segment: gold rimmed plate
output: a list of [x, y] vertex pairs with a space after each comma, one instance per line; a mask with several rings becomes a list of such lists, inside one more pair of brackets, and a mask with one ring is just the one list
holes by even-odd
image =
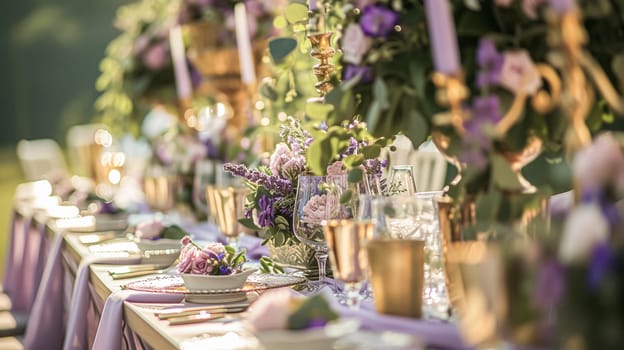
[[219, 303], [240, 301], [246, 299], [248, 293], [255, 292], [260, 292], [269, 289], [292, 286], [306, 282], [304, 277], [290, 274], [253, 274], [248, 277], [247, 280], [242, 288], [230, 289], [188, 290], [185, 286], [182, 277], [178, 275], [159, 275], [142, 280], [129, 283], [124, 287], [127, 289], [146, 292], [178, 294], [184, 294], [187, 301], [198, 303]]

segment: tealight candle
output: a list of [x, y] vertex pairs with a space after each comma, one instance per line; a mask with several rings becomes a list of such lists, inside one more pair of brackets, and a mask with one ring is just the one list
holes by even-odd
[[448, 0], [425, 0], [425, 5], [429, 34], [433, 57], [433, 63], [437, 72], [449, 75], [456, 75], [460, 70], [459, 53], [455, 28], [451, 10]]
[[255, 83], [256, 79], [253, 60], [253, 55], [249, 33], [248, 21], [245, 4], [244, 2], [240, 2], [235, 5], [234, 11], [235, 23], [236, 38], [240, 63], [241, 79], [244, 84], [251, 84]]

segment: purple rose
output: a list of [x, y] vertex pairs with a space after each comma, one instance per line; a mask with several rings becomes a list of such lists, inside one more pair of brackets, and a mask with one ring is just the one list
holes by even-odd
[[364, 8], [363, 13], [360, 20], [360, 24], [364, 33], [371, 37], [379, 37], [386, 38], [398, 23], [399, 15], [394, 11], [383, 5], [372, 5]]

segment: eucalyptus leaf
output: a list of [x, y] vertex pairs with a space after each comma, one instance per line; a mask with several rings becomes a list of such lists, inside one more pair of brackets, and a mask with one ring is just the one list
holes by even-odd
[[305, 111], [307, 116], [311, 119], [317, 121], [322, 121], [327, 120], [328, 115], [334, 110], [334, 106], [330, 104], [315, 102], [307, 103], [305, 107]]
[[349, 203], [353, 197], [353, 192], [350, 190], [345, 190], [341, 195], [339, 200], [342, 205]]
[[347, 175], [348, 181], [348, 182], [353, 183], [357, 183], [363, 180], [363, 170], [359, 168], [352, 168], [348, 173], [348, 177]]
[[286, 37], [282, 37], [278, 38], [275, 38], [269, 41], [268, 46], [269, 50], [272, 60], [276, 63], [281, 63], [289, 54], [295, 50], [297, 46], [297, 42], [295, 39]]
[[379, 157], [379, 156], [381, 152], [382, 146], [378, 144], [373, 144], [366, 146], [361, 149], [361, 153], [363, 154], [366, 159], [371, 159]]
[[285, 16], [288, 22], [292, 24], [299, 22], [306, 21], [308, 18], [308, 7], [303, 4], [299, 3], [291, 3], [286, 7]]
[[502, 190], [511, 191], [518, 191], [522, 189], [522, 184], [520, 183], [516, 174], [512, 169], [508, 161], [502, 156], [498, 154], [494, 154], [491, 156], [492, 170], [492, 175], [493, 181], [496, 186]]
[[326, 136], [322, 138], [318, 138], [313, 141], [308, 150], [307, 156], [309, 163], [310, 168], [313, 173], [317, 175], [320, 175], [325, 173], [327, 166], [333, 158], [331, 150], [331, 146], [330, 141]]

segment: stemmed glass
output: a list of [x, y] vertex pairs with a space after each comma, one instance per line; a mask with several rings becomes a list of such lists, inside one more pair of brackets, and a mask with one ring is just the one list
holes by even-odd
[[239, 235], [244, 231], [242, 225], [238, 223], [238, 219], [243, 217], [245, 202], [248, 192], [247, 188], [227, 186], [229, 187], [219, 187], [209, 184], [206, 188], [206, 193], [210, 214], [215, 220], [221, 232], [226, 238], [229, 245], [238, 250]]
[[327, 195], [326, 180], [326, 176], [299, 175], [297, 189], [295, 200], [293, 218], [293, 229], [295, 237], [305, 244], [311, 246], [315, 251], [315, 256], [318, 266], [319, 285], [323, 285], [326, 281], [326, 263], [328, 256], [328, 247], [325, 240], [322, 224], [322, 221], [326, 219], [326, 205], [335, 205], [334, 201], [327, 199], [332, 197]]
[[178, 178], [163, 167], [153, 166], [148, 168], [143, 178], [143, 189], [146, 202], [151, 209], [159, 213], [167, 212], [175, 207], [176, 194], [178, 190]]

